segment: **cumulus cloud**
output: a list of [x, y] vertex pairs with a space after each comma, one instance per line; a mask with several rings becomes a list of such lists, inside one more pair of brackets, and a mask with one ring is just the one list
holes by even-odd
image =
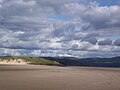
[[[88, 57], [92, 57], [101, 56], [105, 57], [105, 55], [106, 54], [107, 57], [112, 56], [118, 56], [120, 51], [120, 7], [119, 5], [103, 6], [99, 5], [99, 2], [95, 0], [59, 0], [61, 1], [53, 0], [0, 0], [0, 55], [11, 55], [22, 56], [20, 55], [27, 56], [67, 56]], [[103, 52], [105, 52], [105, 53], [104, 55]]]

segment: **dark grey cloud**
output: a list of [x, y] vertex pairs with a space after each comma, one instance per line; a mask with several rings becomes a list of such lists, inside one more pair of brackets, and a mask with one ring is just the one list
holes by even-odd
[[116, 39], [114, 43], [116, 46], [120, 46], [120, 39]]
[[102, 40], [97, 43], [100, 45], [112, 45], [112, 40], [108, 39], [104, 39], [106, 40]]

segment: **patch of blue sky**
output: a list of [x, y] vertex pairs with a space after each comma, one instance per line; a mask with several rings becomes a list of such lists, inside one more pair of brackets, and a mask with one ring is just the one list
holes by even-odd
[[95, 1], [100, 5], [98, 6], [111, 6], [118, 5], [119, 4], [119, 0], [101, 0], [97, 1], [99, 0]]
[[69, 20], [73, 18], [70, 16], [61, 15], [57, 15], [55, 16], [51, 16], [50, 19], [61, 20]]
[[120, 38], [120, 35], [117, 35], [109, 37], [112, 38], [116, 38], [114, 39], [119, 38]]

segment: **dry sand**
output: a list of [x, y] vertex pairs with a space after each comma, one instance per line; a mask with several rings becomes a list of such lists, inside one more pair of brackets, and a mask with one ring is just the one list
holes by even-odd
[[48, 66], [44, 66], [26, 65], [0, 65], [0, 90], [120, 90], [120, 68], [98, 68], [78, 67], [62, 67]]

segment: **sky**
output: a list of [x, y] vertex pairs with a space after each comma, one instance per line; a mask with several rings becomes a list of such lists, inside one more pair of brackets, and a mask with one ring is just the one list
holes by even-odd
[[42, 56], [59, 56], [78, 57], [82, 58], [91, 57], [112, 57], [119, 56], [120, 54], [120, 0], [0, 0], [0, 56], [33, 56], [37, 57]]

